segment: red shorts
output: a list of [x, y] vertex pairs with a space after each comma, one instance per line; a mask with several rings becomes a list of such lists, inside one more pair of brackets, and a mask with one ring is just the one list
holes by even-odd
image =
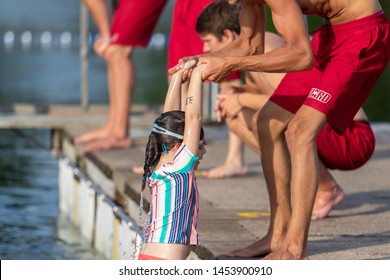
[[157, 257], [150, 255], [143, 254], [139, 254], [138, 259], [139, 260], [165, 260], [165, 259]]
[[328, 124], [321, 130], [317, 137], [317, 149], [320, 159], [328, 169], [350, 170], [357, 169], [367, 162], [371, 157], [374, 151], [375, 145], [375, 136], [369, 124], [362, 121], [353, 121], [346, 130], [343, 136], [338, 135]]
[[[203, 53], [203, 42], [200, 37], [200, 36], [196, 31], [196, 23], [199, 16], [203, 9], [214, 0], [177, 0], [174, 7], [172, 18], [171, 32], [168, 47], [168, 58], [167, 69], [171, 68], [176, 65], [182, 57], [198, 55]], [[225, 79], [227, 80], [241, 79], [241, 72], [233, 72]]]
[[198, 17], [202, 11], [209, 3], [213, 2], [213, 0], [177, 0], [174, 6], [172, 18], [171, 32], [168, 47], [168, 69], [176, 65], [181, 57], [190, 56], [201, 54], [203, 49], [203, 43], [196, 31], [196, 23]]
[[117, 8], [114, 14], [111, 29], [111, 35], [115, 40], [111, 43], [128, 46], [139, 46], [143, 47], [147, 46], [160, 15], [167, 1], [168, 0], [120, 0]]
[[314, 55], [314, 66], [310, 71], [293, 72], [287, 73], [270, 100], [294, 114], [298, 111], [302, 104], [309, 106], [327, 115], [328, 122], [337, 133], [342, 134], [348, 127], [357, 112], [369, 95], [381, 74], [390, 60], [390, 24], [382, 11], [373, 15], [346, 23], [337, 25], [324, 25], [320, 30], [316, 32], [311, 42]]

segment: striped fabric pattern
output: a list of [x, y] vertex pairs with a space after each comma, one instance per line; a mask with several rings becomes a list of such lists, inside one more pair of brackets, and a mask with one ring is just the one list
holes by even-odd
[[194, 165], [198, 158], [190, 152], [183, 143], [176, 153], [173, 162], [164, 165], [160, 168], [152, 173], [149, 183], [150, 191], [150, 217], [149, 226], [146, 234], [147, 238], [146, 242], [198, 245], [200, 243], [197, 229], [199, 200], [198, 191], [194, 169]]

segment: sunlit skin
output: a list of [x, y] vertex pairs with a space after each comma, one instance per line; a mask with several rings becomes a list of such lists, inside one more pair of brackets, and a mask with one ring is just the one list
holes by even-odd
[[223, 35], [220, 39], [218, 38], [214, 35], [213, 34], [207, 33], [200, 34], [201, 39], [203, 42], [203, 51], [204, 53], [208, 53], [217, 51], [221, 49], [237, 37], [238, 35], [229, 30], [225, 30]]
[[[241, 32], [239, 38], [218, 52], [196, 56], [200, 63], [208, 64], [201, 78], [217, 82], [223, 80], [231, 71], [252, 71], [279, 72], [300, 71], [311, 67], [312, 57], [307, 56], [310, 52], [309, 40], [302, 14], [309, 15], [317, 15], [327, 20], [332, 24], [339, 24], [367, 16], [373, 14], [381, 9], [379, 2], [375, 0], [368, 1], [364, 0], [295, 0], [245, 0], [237, 1], [231, 0], [230, 2], [241, 2], [243, 8], [240, 16]], [[285, 46], [265, 55], [259, 56], [263, 51], [262, 45], [264, 40], [263, 33], [265, 25], [264, 18], [258, 15], [262, 11], [264, 3], [270, 7], [274, 24], [279, 33], [285, 41]], [[182, 68], [184, 62], [193, 59], [193, 57], [185, 57], [177, 65], [168, 70], [172, 74]], [[184, 79], [189, 78], [186, 70], [183, 74]], [[242, 56], [246, 56], [244, 60]]]
[[[257, 124], [263, 170], [270, 199], [270, 225], [266, 235], [249, 246], [231, 252], [230, 256], [257, 256], [266, 259], [308, 259], [307, 242], [312, 211], [319, 180], [319, 162], [315, 144], [316, 135], [325, 125], [327, 121], [326, 115], [304, 104], [295, 115], [268, 100], [260, 112]], [[240, 17], [241, 34], [238, 38], [219, 51], [197, 57], [198, 63], [207, 65], [201, 77], [219, 83], [233, 71], [282, 72], [301, 71], [312, 69], [314, 59], [306, 26], [303, 15], [318, 15], [334, 25], [348, 22], [374, 14], [382, 9], [377, 0], [241, 0], [242, 6]], [[265, 5], [270, 8], [274, 25], [284, 41], [284, 45], [270, 52], [264, 53]], [[182, 69], [183, 62], [194, 58], [183, 58], [176, 67], [170, 68], [170, 74]], [[185, 71], [182, 79], [187, 79], [190, 72]]]
[[[204, 65], [194, 69], [185, 100], [185, 117], [183, 138], [183, 142], [177, 143], [166, 153], [161, 153], [160, 158], [154, 169], [156, 170], [166, 164], [173, 162], [176, 153], [182, 143], [184, 143], [190, 152], [199, 158], [194, 165], [195, 171], [206, 152], [206, 142], [204, 139], [200, 140], [202, 127], [201, 122], [202, 121], [201, 114], [202, 103], [201, 92], [202, 85], [201, 74], [204, 69]], [[151, 242], [142, 244], [141, 253], [165, 259], [174, 260], [183, 260], [187, 258], [191, 251], [192, 246], [188, 244], [178, 244]], [[181, 99], [181, 73], [176, 73], [172, 78], [167, 92], [163, 112], [178, 110], [182, 108]], [[195, 64], [195, 62], [188, 62], [185, 67], [189, 67]]]
[[[248, 174], [248, 168], [245, 164], [244, 159], [244, 150], [243, 143], [237, 135], [229, 130], [229, 139], [227, 155], [225, 161], [221, 164], [214, 167], [209, 170], [200, 172], [201, 175], [211, 179], [225, 178], [235, 176], [242, 176]], [[203, 52], [206, 53], [214, 52], [219, 50], [234, 40], [238, 35], [231, 30], [225, 29], [221, 36], [217, 36], [213, 34], [205, 32], [201, 34], [199, 34], [203, 42]], [[239, 79], [235, 80], [234, 79], [225, 81], [219, 83], [220, 91], [214, 109], [218, 121], [221, 122], [223, 117], [220, 105], [220, 100], [225, 96], [230, 95], [230, 89], [241, 86], [241, 82]]]
[[[223, 90], [218, 97], [216, 104], [216, 110], [226, 119], [229, 129], [257, 153], [260, 154], [259, 144], [257, 138], [256, 126], [251, 124], [256, 122], [258, 115], [256, 112], [265, 104], [285, 74], [281, 73], [251, 72], [245, 74], [246, 79], [245, 85], [238, 87], [229, 87]], [[323, 219], [337, 206], [344, 200], [345, 195], [343, 190], [338, 184], [327, 168], [320, 161], [320, 176], [318, 189], [315, 200], [312, 217], [313, 220]], [[211, 34], [202, 34], [201, 37], [204, 43], [204, 52], [216, 51], [228, 43], [228, 40], [219, 39], [215, 36]], [[265, 38], [265, 53], [282, 45], [283, 41], [278, 35], [266, 31]], [[211, 170], [205, 174], [217, 175], [221, 174], [225, 175], [237, 170], [237, 167], [226, 160], [226, 163]], [[369, 120], [361, 108], [354, 118], [356, 120]]]

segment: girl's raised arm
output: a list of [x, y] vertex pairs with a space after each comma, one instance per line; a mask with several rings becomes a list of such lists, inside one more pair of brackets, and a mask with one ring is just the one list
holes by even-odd
[[171, 78], [165, 100], [163, 111], [164, 112], [175, 110], [181, 110], [183, 106], [181, 106], [181, 99], [182, 77], [182, 72], [194, 66], [197, 63], [194, 61], [190, 61], [185, 64], [184, 68], [174, 74]]
[[183, 141], [186, 145], [189, 150], [195, 155], [198, 153], [202, 122], [202, 73], [207, 65], [200, 65], [193, 70], [190, 81], [186, 100], [185, 109], [185, 126], [184, 137]]

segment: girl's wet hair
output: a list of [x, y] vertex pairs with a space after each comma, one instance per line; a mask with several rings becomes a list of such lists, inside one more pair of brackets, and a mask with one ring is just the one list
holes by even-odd
[[[159, 162], [161, 155], [164, 151], [163, 150], [163, 143], [168, 151], [171, 149], [178, 143], [182, 143], [183, 140], [170, 135], [156, 132], [152, 131], [149, 136], [148, 142], [146, 146], [145, 154], [144, 171], [142, 182], [142, 190], [144, 190], [147, 180], [151, 173], [155, 165]], [[176, 110], [178, 111], [170, 111], [163, 113], [155, 120], [154, 124], [156, 124], [162, 128], [180, 135], [184, 135], [185, 112]], [[204, 136], [203, 128], [202, 127], [201, 136], [202, 140]]]

